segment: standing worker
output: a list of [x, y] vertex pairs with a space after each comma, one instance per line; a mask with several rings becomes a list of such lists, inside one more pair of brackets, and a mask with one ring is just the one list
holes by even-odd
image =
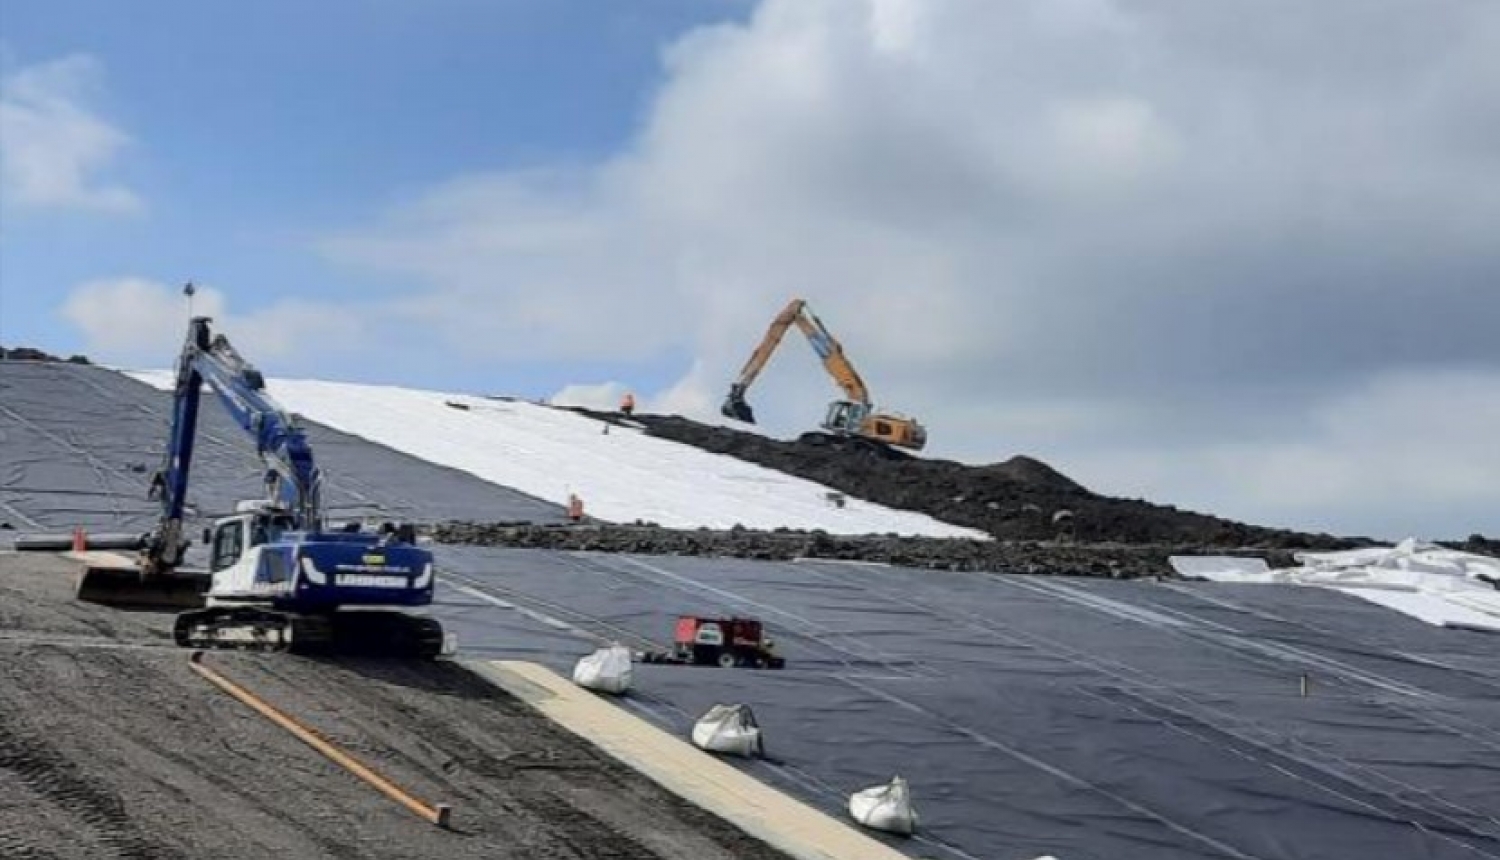
[[622, 398], [620, 408], [620, 412], [627, 417], [631, 416], [635, 407], [635, 400], [632, 392], [627, 391]]

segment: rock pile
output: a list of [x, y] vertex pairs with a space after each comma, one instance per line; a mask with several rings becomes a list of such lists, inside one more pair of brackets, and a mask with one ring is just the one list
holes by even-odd
[[[936, 570], [1058, 574], [1118, 578], [1172, 576], [1168, 556], [1201, 553], [1202, 548], [1194, 545], [1160, 544], [1083, 543], [1064, 541], [980, 541], [871, 535], [858, 537], [828, 535], [824, 532], [727, 530], [675, 530], [656, 527], [592, 524], [577, 526], [540, 526], [525, 524], [450, 522], [433, 527], [427, 534], [439, 543], [658, 555], [741, 558], [780, 561], [803, 558], [871, 562]], [[1291, 555], [1280, 551], [1246, 550], [1241, 553], [1266, 558], [1273, 566], [1289, 564]]]
[[[951, 461], [912, 457], [898, 450], [811, 434], [796, 441], [781, 441], [746, 432], [705, 425], [676, 416], [636, 415], [634, 421], [644, 426], [649, 434], [737, 458], [820, 483], [853, 496], [891, 507], [920, 512], [949, 523], [978, 529], [1003, 540], [1048, 541], [1063, 537], [1095, 543], [1194, 545], [1201, 548], [1342, 549], [1369, 543], [1364, 540], [1259, 527], [1135, 499], [1114, 498], [1092, 492], [1041, 461], [1020, 455], [991, 465], [973, 466]], [[619, 420], [616, 415], [578, 410], [600, 420]]]
[[0, 360], [34, 361], [59, 363], [64, 362], [76, 364], [91, 364], [85, 356], [79, 355], [74, 355], [66, 359], [61, 358], [31, 347], [23, 347], [7, 348], [0, 345]]

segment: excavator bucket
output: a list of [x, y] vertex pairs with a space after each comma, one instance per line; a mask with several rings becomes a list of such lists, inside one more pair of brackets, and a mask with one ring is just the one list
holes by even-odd
[[726, 417], [738, 420], [746, 423], [755, 424], [753, 410], [740, 394], [732, 392], [724, 402], [721, 408], [721, 413]]
[[85, 551], [64, 554], [84, 566], [78, 580], [76, 598], [82, 601], [123, 608], [160, 610], [167, 611], [202, 607], [211, 580], [207, 574], [179, 570], [169, 575], [146, 576], [134, 561], [124, 556], [107, 552]]

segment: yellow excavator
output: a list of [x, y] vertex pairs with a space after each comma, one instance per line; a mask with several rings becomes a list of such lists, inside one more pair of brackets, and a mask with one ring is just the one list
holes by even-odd
[[787, 331], [795, 324], [807, 338], [828, 372], [844, 393], [845, 399], [831, 402], [821, 428], [836, 436], [864, 440], [919, 451], [926, 445], [927, 431], [917, 420], [907, 417], [874, 411], [865, 383], [845, 355], [842, 347], [802, 299], [793, 299], [777, 316], [730, 389], [720, 412], [727, 417], [753, 424], [755, 420], [753, 411], [745, 398], [746, 393], [779, 345]]

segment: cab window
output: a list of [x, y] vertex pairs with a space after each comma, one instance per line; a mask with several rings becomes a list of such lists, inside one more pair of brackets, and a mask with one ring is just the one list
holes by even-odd
[[251, 546], [258, 546], [279, 541], [284, 532], [292, 529], [292, 522], [287, 518], [278, 517], [270, 519], [256, 518], [252, 529]]
[[258, 582], [277, 583], [282, 583], [290, 581], [292, 577], [291, 559], [287, 553], [274, 550], [263, 552], [260, 558], [260, 569], [256, 578]]
[[240, 557], [243, 547], [243, 524], [240, 520], [222, 525], [215, 534], [211, 563], [211, 570], [216, 571], [231, 566]]

